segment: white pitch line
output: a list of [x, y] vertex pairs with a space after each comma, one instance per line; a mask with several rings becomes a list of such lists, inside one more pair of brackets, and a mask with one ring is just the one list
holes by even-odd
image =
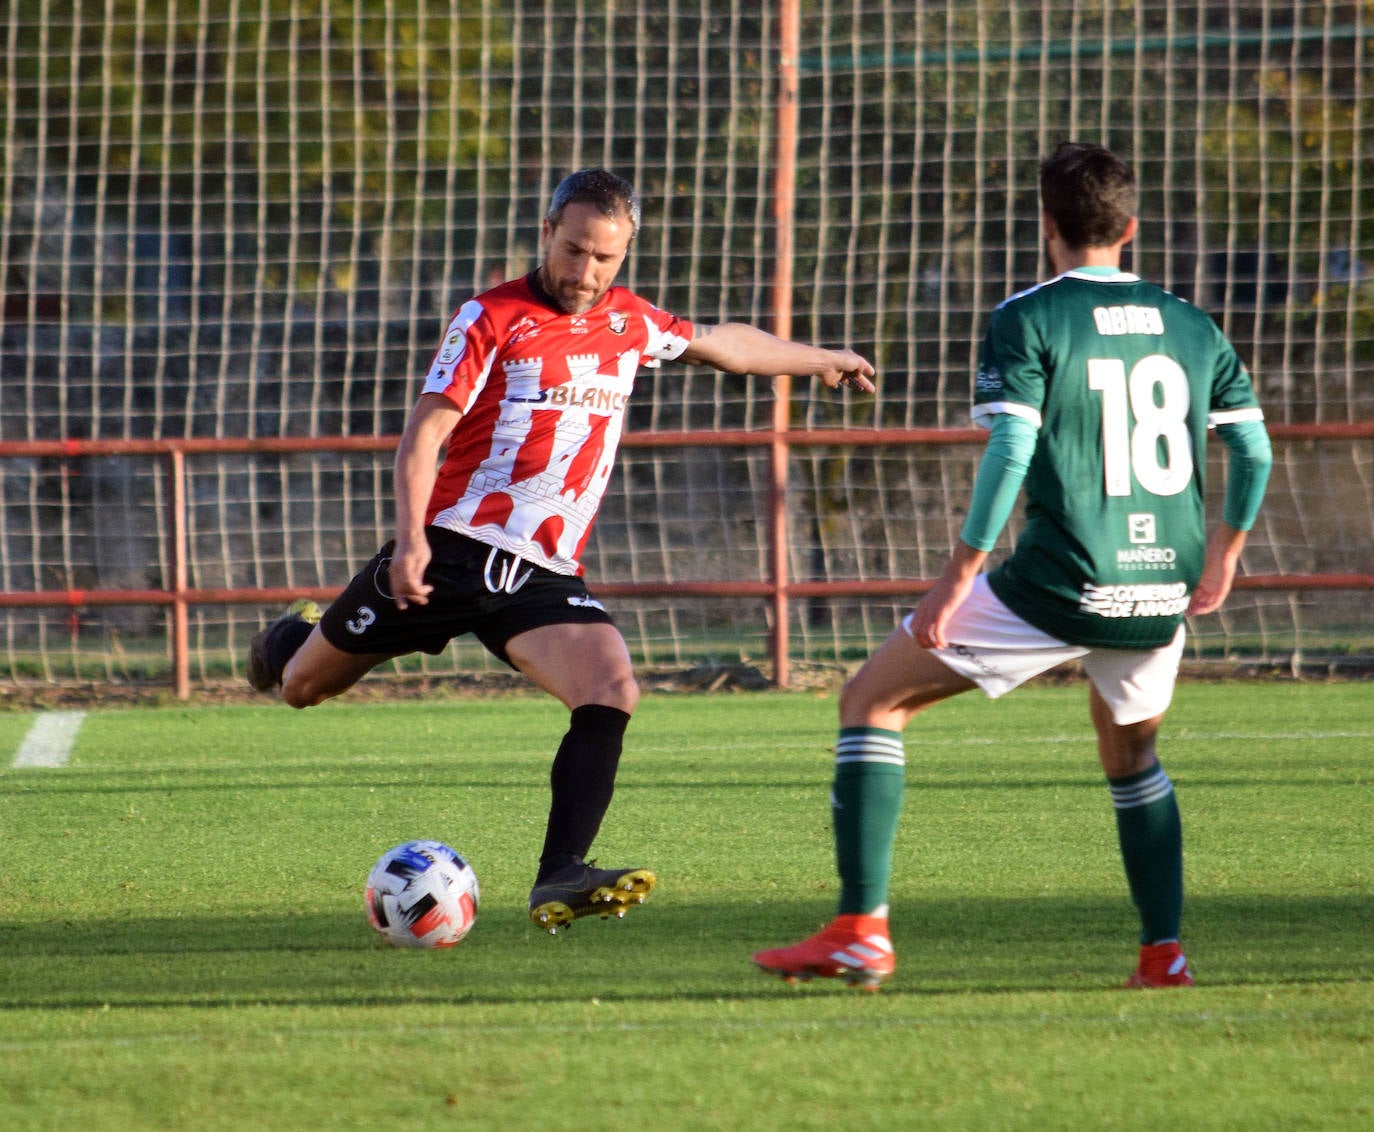
[[21, 743], [12, 764], [16, 768], [53, 768], [65, 765], [70, 758], [86, 713], [81, 711], [69, 712], [48, 712], [39, 715]]

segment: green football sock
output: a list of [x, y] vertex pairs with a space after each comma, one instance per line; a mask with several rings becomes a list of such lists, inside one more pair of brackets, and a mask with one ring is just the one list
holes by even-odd
[[892, 850], [903, 798], [904, 776], [904, 751], [900, 733], [879, 728], [841, 728], [836, 748], [836, 762], [831, 804], [840, 885], [839, 914], [869, 914], [887, 905], [892, 865]]
[[1141, 919], [1141, 944], [1150, 944], [1178, 940], [1183, 903], [1183, 881], [1181, 821], [1173, 787], [1163, 768], [1157, 765], [1146, 772], [1108, 781], [1116, 816], [1119, 840], [1130, 892]]

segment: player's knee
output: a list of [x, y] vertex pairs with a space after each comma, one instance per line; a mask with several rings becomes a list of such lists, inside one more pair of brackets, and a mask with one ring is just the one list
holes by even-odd
[[295, 709], [302, 709], [315, 706], [338, 694], [345, 689], [327, 685], [311, 674], [298, 671], [292, 672], [289, 667], [281, 686], [281, 697], [284, 703]]
[[326, 697], [302, 681], [293, 681], [289, 680], [283, 682], [281, 690], [281, 698], [287, 706], [297, 709], [302, 709], [315, 706], [322, 702]]
[[631, 667], [617, 665], [601, 673], [591, 674], [592, 679], [577, 682], [576, 686], [557, 689], [557, 693], [570, 708], [582, 704], [593, 703], [616, 708], [628, 714], [632, 713], [640, 697], [640, 689]]
[[1114, 724], [1109, 715], [1099, 714], [1094, 719], [1097, 729], [1099, 758], [1105, 774], [1110, 778], [1126, 777], [1141, 774], [1157, 764], [1156, 739], [1161, 717], [1125, 725]]
[[596, 698], [595, 702], [618, 708], [628, 714], [632, 713], [640, 697], [640, 689], [632, 670], [614, 673], [608, 680], [600, 695]]
[[871, 701], [864, 682], [856, 676], [847, 680], [842, 687], [839, 696], [839, 713], [842, 720], [868, 717]]

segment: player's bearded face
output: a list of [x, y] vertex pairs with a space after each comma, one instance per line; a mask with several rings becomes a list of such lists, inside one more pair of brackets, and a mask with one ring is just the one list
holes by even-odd
[[566, 205], [557, 227], [544, 220], [542, 242], [541, 283], [566, 314], [581, 314], [591, 309], [612, 285], [622, 265], [634, 233], [629, 217], [606, 217], [590, 204], [576, 202]]

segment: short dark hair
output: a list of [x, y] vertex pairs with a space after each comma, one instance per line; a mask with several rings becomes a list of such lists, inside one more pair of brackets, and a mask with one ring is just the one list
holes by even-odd
[[1127, 163], [1103, 146], [1065, 141], [1041, 163], [1039, 180], [1042, 208], [1053, 220], [1066, 244], [1073, 248], [1110, 246], [1121, 240], [1132, 217], [1136, 215], [1136, 182], [1134, 173]]
[[546, 216], [549, 223], [555, 227], [560, 223], [564, 209], [570, 203], [586, 203], [593, 206], [604, 216], [610, 218], [629, 217], [632, 227], [632, 237], [638, 230], [641, 218], [640, 201], [632, 185], [626, 180], [602, 168], [587, 168], [572, 173], [563, 178], [554, 191]]

